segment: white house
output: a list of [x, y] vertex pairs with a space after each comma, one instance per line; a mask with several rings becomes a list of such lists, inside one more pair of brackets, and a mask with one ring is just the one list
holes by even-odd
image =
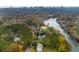
[[37, 52], [42, 52], [43, 50], [43, 45], [40, 43], [38, 43], [36, 48]]
[[16, 42], [21, 40], [20, 39], [19, 37], [14, 37], [14, 41]]
[[37, 39], [38, 38], [39, 40], [43, 40], [41, 39], [45, 38], [45, 35], [40, 36], [42, 35], [38, 35]]
[[49, 28], [46, 26], [41, 26], [42, 31], [43, 30], [47, 30]]

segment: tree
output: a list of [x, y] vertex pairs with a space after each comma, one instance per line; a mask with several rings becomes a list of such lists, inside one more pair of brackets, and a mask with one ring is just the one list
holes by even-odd
[[14, 43], [10, 45], [7, 49], [7, 51], [15, 52], [19, 52], [23, 51], [23, 46], [17, 43]]

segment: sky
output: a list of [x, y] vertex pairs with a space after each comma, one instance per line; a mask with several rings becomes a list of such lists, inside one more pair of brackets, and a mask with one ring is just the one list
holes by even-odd
[[33, 6], [31, 7], [40, 6], [49, 7], [49, 6], [53, 7], [54, 6], [65, 6], [69, 7], [70, 5], [70, 7], [75, 6], [79, 6], [79, 0], [0, 0], [0, 7], [7, 7], [5, 6], [10, 7], [29, 7]]

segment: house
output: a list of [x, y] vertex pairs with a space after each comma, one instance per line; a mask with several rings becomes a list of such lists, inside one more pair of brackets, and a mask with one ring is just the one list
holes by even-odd
[[45, 38], [45, 35], [38, 35], [37, 38], [41, 40], [41, 39]]
[[20, 37], [14, 37], [14, 40], [15, 42], [20, 41]]
[[47, 30], [48, 27], [46, 26], [41, 26], [42, 31], [43, 30]]
[[36, 51], [38, 52], [42, 52], [43, 50], [43, 45], [40, 43], [38, 43], [36, 47]]

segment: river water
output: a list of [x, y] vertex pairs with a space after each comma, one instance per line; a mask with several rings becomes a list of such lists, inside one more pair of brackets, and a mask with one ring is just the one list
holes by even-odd
[[58, 23], [56, 18], [51, 18], [46, 20], [45, 19], [44, 24], [50, 26], [48, 27], [52, 27], [58, 30], [58, 32], [59, 30], [61, 34], [64, 35], [65, 38], [68, 43], [70, 43], [71, 47], [72, 45], [71, 51], [75, 52], [79, 52], [79, 43], [77, 43], [77, 41], [69, 36], [61, 27], [59, 23]]

